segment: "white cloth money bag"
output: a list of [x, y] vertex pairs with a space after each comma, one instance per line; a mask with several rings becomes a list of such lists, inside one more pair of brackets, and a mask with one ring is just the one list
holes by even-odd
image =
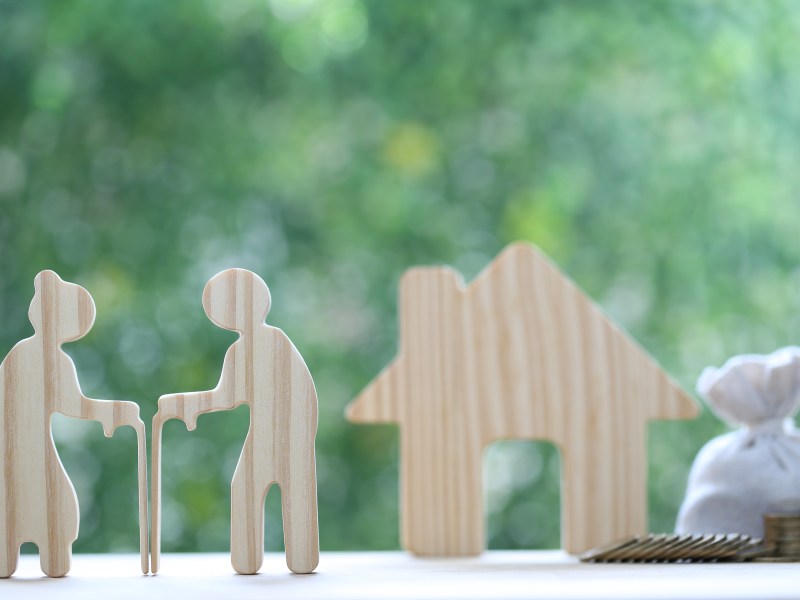
[[740, 429], [713, 439], [702, 448], [692, 465], [685, 499], [679, 512], [676, 529], [678, 533], [735, 533], [763, 537], [763, 514], [768, 513], [800, 512], [800, 433], [796, 430], [792, 419], [800, 404], [800, 347], [787, 347], [768, 355], [744, 355], [731, 358], [721, 369], [707, 367], [698, 379], [697, 390], [717, 415], [730, 424], [742, 425]]

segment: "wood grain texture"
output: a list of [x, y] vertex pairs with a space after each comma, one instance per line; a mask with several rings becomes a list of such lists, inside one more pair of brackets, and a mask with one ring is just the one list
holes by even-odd
[[17, 343], [0, 365], [0, 523], [0, 577], [7, 578], [15, 572], [21, 543], [32, 542], [38, 546], [42, 570], [50, 577], [64, 576], [70, 569], [72, 545], [78, 534], [79, 512], [76, 494], [58, 455], [52, 438], [51, 417], [56, 412], [75, 418], [96, 420], [102, 424], [106, 436], [111, 436], [118, 426], [128, 425], [136, 429], [138, 440], [140, 555], [143, 573], [147, 573], [147, 526], [146, 457], [144, 427], [137, 403], [88, 399], [82, 394], [73, 361], [61, 348], [62, 344], [81, 338], [91, 329], [95, 315], [94, 301], [84, 288], [64, 281], [53, 271], [42, 271], [35, 279], [35, 294], [29, 310], [29, 317], [35, 331], [33, 336]]
[[272, 300], [266, 284], [254, 273], [241, 269], [229, 269], [218, 274], [209, 281], [203, 293], [203, 306], [208, 317], [220, 327], [238, 332], [240, 337], [226, 352], [219, 384], [211, 391], [164, 395], [159, 400], [159, 409], [153, 420], [152, 548], [151, 565], [153, 573], [159, 571], [160, 523], [161, 432], [163, 423], [170, 419], [182, 419], [192, 431], [199, 415], [213, 411], [230, 410], [242, 404], [249, 405], [251, 422], [241, 455], [233, 477], [231, 494], [231, 562], [237, 573], [252, 574], [261, 568], [264, 552], [264, 501], [270, 487], [276, 483], [281, 489], [283, 524], [287, 566], [295, 573], [310, 573], [316, 568], [319, 556], [315, 459], [314, 444], [317, 426], [317, 398], [313, 380], [301, 355], [281, 330], [264, 324]]
[[482, 456], [485, 446], [499, 439], [550, 440], [558, 446], [562, 460], [562, 545], [568, 552], [579, 553], [613, 540], [647, 532], [646, 425], [650, 419], [687, 419], [697, 415], [696, 403], [658, 367], [651, 357], [603, 313], [582, 291], [534, 247], [524, 244], [512, 244], [467, 287], [459, 273], [444, 267], [410, 269], [400, 283], [400, 339], [398, 355], [347, 408], [348, 420], [363, 423], [387, 422], [401, 425], [401, 537], [404, 548], [423, 556], [474, 556], [485, 549]]

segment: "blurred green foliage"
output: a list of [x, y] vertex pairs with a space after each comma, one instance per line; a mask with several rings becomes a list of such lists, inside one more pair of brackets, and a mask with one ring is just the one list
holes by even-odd
[[[393, 427], [355, 427], [343, 421], [343, 406], [394, 354], [396, 343], [395, 285], [404, 269], [415, 264], [449, 263], [471, 278], [508, 242], [520, 239], [536, 242], [690, 390], [701, 368], [741, 352], [765, 352], [798, 340], [800, 293], [800, 168], [800, 69], [800, 8], [795, 2], [611, 1], [196, 0], [72, 1], [0, 0], [0, 354], [31, 332], [26, 315], [35, 273], [47, 267], [91, 290], [98, 308], [97, 324], [87, 338], [68, 346], [86, 394], [92, 397], [136, 400], [148, 422], [162, 393], [213, 388], [231, 335], [210, 324], [199, 303], [204, 282], [222, 267], [241, 266], [262, 274], [273, 292], [270, 322], [286, 330], [306, 359], [320, 392], [320, 427], [317, 441], [322, 549], [386, 549], [398, 547], [397, 432]], [[165, 550], [228, 550], [229, 483], [247, 426], [247, 409], [202, 417], [191, 435], [178, 421], [165, 428]], [[136, 547], [135, 444], [130, 429], [106, 441], [98, 424], [58, 419], [55, 428], [60, 452], [77, 488], [83, 517], [77, 551], [132, 550]], [[558, 455], [549, 444], [503, 442], [490, 448], [485, 462], [491, 548], [558, 546]], [[707, 413], [695, 422], [656, 423], [650, 427], [650, 520], [653, 531], [671, 530], [691, 460], [703, 442], [726, 427]], [[278, 496], [268, 498], [267, 548], [281, 547]]]

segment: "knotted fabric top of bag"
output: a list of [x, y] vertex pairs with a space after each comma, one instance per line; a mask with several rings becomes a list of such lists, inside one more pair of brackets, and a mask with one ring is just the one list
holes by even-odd
[[795, 428], [792, 418], [800, 407], [800, 347], [787, 347], [768, 355], [744, 355], [731, 358], [721, 369], [710, 367], [704, 370], [697, 383], [697, 390], [717, 415], [729, 424], [743, 426], [739, 430], [713, 439], [701, 449], [691, 469], [686, 497], [680, 510], [676, 528], [679, 533], [735, 533], [763, 537], [763, 514], [779, 512], [800, 512], [800, 435]]

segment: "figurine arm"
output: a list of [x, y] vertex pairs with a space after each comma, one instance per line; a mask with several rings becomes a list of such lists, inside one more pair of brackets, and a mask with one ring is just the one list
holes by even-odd
[[139, 406], [135, 402], [90, 399], [83, 394], [78, 384], [77, 376], [74, 365], [70, 358], [65, 355], [63, 356], [61, 385], [57, 397], [56, 411], [66, 416], [75, 418], [95, 420], [101, 423], [106, 437], [111, 437], [118, 426], [132, 426], [137, 431], [144, 426], [143, 422], [139, 417]]
[[80, 394], [80, 410], [73, 411], [71, 406], [62, 406], [60, 412], [67, 416], [78, 418], [95, 420], [101, 423], [106, 437], [111, 437], [118, 426], [131, 426], [138, 432], [143, 426], [143, 422], [139, 416], [139, 405], [129, 401], [115, 401], [91, 399]]
[[195, 392], [168, 394], [159, 397], [157, 419], [162, 423], [171, 419], [179, 419], [185, 422], [188, 430], [195, 430], [197, 418], [200, 414], [234, 409], [240, 402], [235, 401], [236, 396], [233, 383], [234, 373], [231, 372], [233, 360], [234, 345], [228, 350], [223, 365], [222, 374], [219, 384], [212, 390]]
[[215, 390], [195, 392], [167, 394], [160, 397], [158, 401], [158, 410], [157, 417], [161, 423], [171, 419], [179, 419], [185, 421], [188, 431], [195, 430], [198, 416], [205, 413], [233, 408], [221, 401], [225, 395]]

